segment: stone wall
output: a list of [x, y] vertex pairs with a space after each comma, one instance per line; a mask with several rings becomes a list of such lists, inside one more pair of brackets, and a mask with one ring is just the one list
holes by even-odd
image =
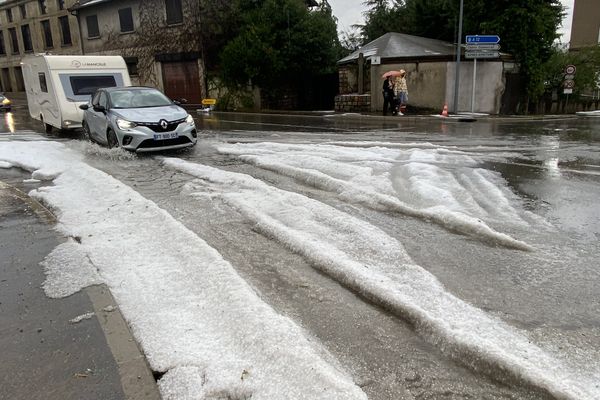
[[335, 112], [354, 112], [367, 113], [371, 111], [371, 95], [369, 94], [360, 95], [356, 94], [343, 94], [335, 97]]
[[358, 83], [356, 77], [356, 65], [347, 65], [339, 68], [339, 94], [342, 95], [354, 93], [357, 93], [358, 89]]
[[[407, 72], [406, 77], [408, 89], [408, 105], [419, 108], [441, 110], [446, 103], [449, 110], [453, 110], [455, 74], [455, 62], [438, 61], [410, 63], [397, 63], [372, 66], [371, 77], [371, 87], [376, 87], [373, 91], [372, 107], [371, 111], [376, 112], [382, 111], [383, 104], [382, 87], [383, 83], [382, 74], [387, 71], [403, 69]], [[505, 89], [503, 61], [493, 60], [486, 61], [480, 60], [477, 64], [477, 72], [474, 111], [483, 113], [496, 114], [500, 113], [501, 100]], [[461, 69], [459, 95], [459, 111], [470, 111], [473, 85], [473, 61], [468, 60], [461, 63]]]
[[[503, 62], [499, 60], [478, 60], [476, 70], [474, 112], [493, 114], [499, 114], [501, 109], [502, 97], [506, 88], [505, 83], [505, 66]], [[460, 70], [460, 81], [458, 103], [457, 111], [471, 111], [471, 101], [474, 83], [473, 81], [474, 61], [466, 61], [461, 63]], [[446, 90], [446, 96], [450, 110], [454, 110], [455, 72], [456, 63], [450, 61], [447, 65]]]
[[438, 109], [441, 111], [446, 100], [446, 87], [447, 71], [446, 62], [428, 62], [416, 63], [405, 63], [385, 64], [372, 66], [371, 82], [371, 86], [377, 88], [373, 92], [372, 111], [377, 112], [381, 112], [383, 108], [383, 101], [382, 88], [384, 80], [381, 76], [388, 71], [404, 69], [406, 72], [406, 77], [408, 92], [408, 104], [413, 107], [428, 109]]

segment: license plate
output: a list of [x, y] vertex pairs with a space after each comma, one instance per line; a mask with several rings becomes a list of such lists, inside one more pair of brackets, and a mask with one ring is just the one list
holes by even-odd
[[168, 133], [158, 133], [153, 135], [154, 140], [158, 140], [173, 139], [178, 137], [178, 133], [176, 132], [170, 132]]

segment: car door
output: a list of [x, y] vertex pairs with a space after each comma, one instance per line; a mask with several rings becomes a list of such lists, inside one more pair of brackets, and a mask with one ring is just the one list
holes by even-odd
[[97, 131], [101, 139], [104, 143], [108, 143], [107, 139], [108, 115], [109, 104], [107, 92], [101, 91], [99, 96], [98, 103], [101, 109], [98, 111], [95, 110], [97, 117]]
[[[102, 90], [97, 91], [92, 100], [92, 106], [87, 111], [88, 118], [86, 120], [90, 129], [90, 131], [94, 139], [103, 143], [107, 143], [106, 136], [106, 118], [107, 94]], [[100, 106], [105, 108], [103, 110], [98, 107]]]
[[85, 115], [85, 121], [89, 127], [90, 133], [91, 138], [95, 140], [99, 140], [98, 127], [99, 123], [98, 122], [98, 117], [97, 113], [93, 108], [98, 105], [101, 91], [97, 91], [92, 98], [91, 105], [85, 112], [84, 117]]

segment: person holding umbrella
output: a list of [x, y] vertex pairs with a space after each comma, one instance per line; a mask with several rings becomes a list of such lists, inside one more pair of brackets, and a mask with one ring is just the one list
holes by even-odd
[[[384, 103], [384, 111], [383, 115], [386, 115], [387, 111], [387, 105], [389, 105], [390, 110], [392, 113], [392, 115], [396, 115], [398, 111], [400, 104], [398, 101], [398, 79], [404, 76], [405, 72], [404, 70], [392, 70], [385, 72], [382, 76], [382, 78], [385, 79], [383, 87]], [[389, 90], [387, 102], [386, 100], [386, 88]]]
[[384, 101], [383, 102], [383, 116], [386, 116], [388, 109], [394, 114], [395, 112], [395, 103], [394, 99], [395, 95], [394, 90], [394, 85], [392, 81], [391, 76], [387, 75], [389, 76], [384, 76], [385, 79], [383, 85], [382, 92]]

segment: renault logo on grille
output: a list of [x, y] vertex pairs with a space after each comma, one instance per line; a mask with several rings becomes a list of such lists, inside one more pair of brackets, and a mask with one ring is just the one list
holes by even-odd
[[160, 120], [159, 123], [163, 130], [166, 130], [168, 126], [168, 122], [167, 121], [163, 119], [164, 120]]

